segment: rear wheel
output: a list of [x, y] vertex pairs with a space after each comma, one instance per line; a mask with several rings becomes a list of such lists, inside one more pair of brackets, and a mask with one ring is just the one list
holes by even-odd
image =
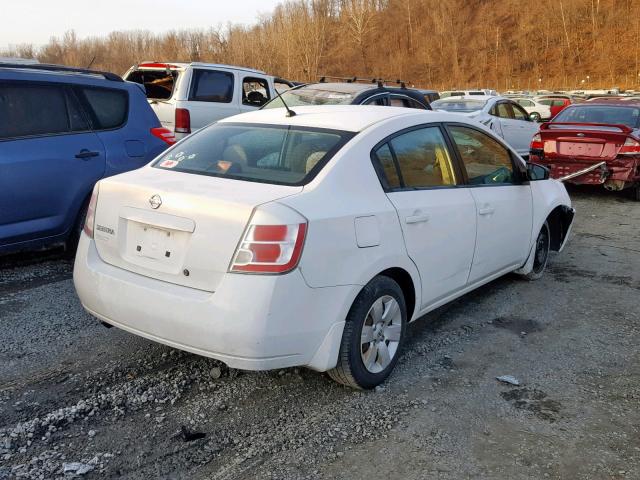
[[383, 382], [394, 368], [401, 351], [404, 341], [407, 319], [406, 305], [403, 293], [399, 285], [393, 280], [384, 276], [378, 276], [366, 285], [355, 300], [347, 316], [341, 344], [337, 366], [327, 373], [335, 381], [354, 388], [371, 389]]
[[536, 280], [542, 277], [548, 261], [550, 249], [550, 231], [547, 222], [545, 222], [537, 238], [534, 253], [534, 259], [532, 271], [524, 275], [524, 278], [528, 280]]
[[541, 120], [541, 115], [537, 112], [533, 112], [529, 114], [530, 119], [535, 122], [540, 122]]

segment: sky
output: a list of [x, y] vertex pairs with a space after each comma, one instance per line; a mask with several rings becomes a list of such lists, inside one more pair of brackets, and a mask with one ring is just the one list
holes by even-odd
[[229, 22], [249, 25], [255, 22], [260, 14], [269, 14], [281, 0], [82, 0], [0, 0], [0, 17], [2, 25], [0, 29], [0, 49], [24, 43], [39, 45], [45, 44], [52, 36], [60, 36], [69, 30], [74, 30], [79, 38], [103, 35], [115, 30], [149, 30], [153, 32], [161, 32], [173, 29], [204, 28], [223, 25]]

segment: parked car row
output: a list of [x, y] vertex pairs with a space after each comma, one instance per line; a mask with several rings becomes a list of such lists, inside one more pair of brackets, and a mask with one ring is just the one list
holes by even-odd
[[[0, 252], [57, 241], [78, 242], [73, 279], [83, 307], [100, 321], [161, 343], [220, 360], [233, 367], [256, 370], [301, 366], [328, 373], [335, 381], [358, 388], [373, 388], [391, 373], [405, 342], [408, 322], [510, 271], [534, 281], [543, 274], [551, 251], [561, 251], [568, 239], [575, 211], [563, 185], [550, 177], [561, 177], [576, 183], [602, 183], [613, 190], [640, 186], [640, 103], [633, 100], [599, 99], [566, 106], [559, 112], [536, 110], [545, 98], [533, 99], [533, 107], [487, 90], [435, 98], [436, 92], [410, 88], [403, 82], [351, 78], [297, 85], [253, 69], [200, 63], [143, 62], [129, 70], [123, 79], [111, 73], [47, 65], [0, 64], [0, 114], [15, 121], [0, 124]], [[537, 125], [535, 113], [552, 121]]]

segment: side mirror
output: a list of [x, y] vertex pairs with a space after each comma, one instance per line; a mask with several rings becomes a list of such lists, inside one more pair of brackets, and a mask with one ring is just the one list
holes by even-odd
[[529, 181], [546, 180], [550, 178], [550, 172], [548, 168], [544, 166], [538, 164], [532, 163], [527, 163], [527, 176]]

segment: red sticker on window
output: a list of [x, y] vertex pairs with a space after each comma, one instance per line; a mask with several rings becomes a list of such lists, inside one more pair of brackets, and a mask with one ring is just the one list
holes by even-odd
[[161, 167], [168, 168], [173, 168], [180, 163], [174, 160], [164, 160], [160, 165]]

